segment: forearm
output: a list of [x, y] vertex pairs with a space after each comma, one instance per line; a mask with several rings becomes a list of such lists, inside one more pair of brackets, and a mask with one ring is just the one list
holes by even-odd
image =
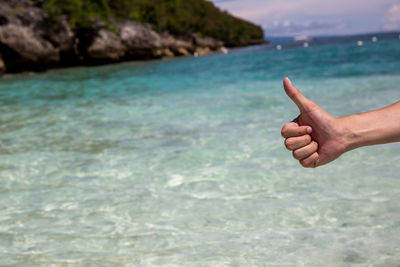
[[387, 107], [373, 111], [337, 118], [346, 131], [346, 145], [348, 151], [359, 147], [394, 142], [400, 142], [400, 101]]

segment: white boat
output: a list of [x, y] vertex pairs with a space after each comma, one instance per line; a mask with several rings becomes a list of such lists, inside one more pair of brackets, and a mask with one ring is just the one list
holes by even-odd
[[307, 42], [312, 40], [312, 38], [305, 35], [298, 35], [300, 36], [295, 36], [294, 39], [295, 42]]

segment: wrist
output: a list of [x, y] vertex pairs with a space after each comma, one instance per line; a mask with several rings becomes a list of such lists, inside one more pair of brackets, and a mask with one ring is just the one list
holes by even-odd
[[364, 145], [363, 142], [364, 142], [362, 136], [358, 130], [357, 129], [356, 124], [356, 120], [355, 115], [348, 115], [350, 116], [341, 117], [336, 120], [340, 123], [339, 124], [341, 129], [341, 133], [340, 135], [342, 138], [342, 142], [345, 148], [345, 152], [355, 149]]

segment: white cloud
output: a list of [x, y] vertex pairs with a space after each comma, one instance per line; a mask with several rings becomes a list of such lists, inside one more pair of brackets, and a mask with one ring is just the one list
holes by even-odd
[[[314, 25], [316, 33], [324, 33], [322, 28], [329, 29], [329, 34], [357, 33], [361, 32], [376, 31], [385, 27], [395, 27], [397, 22], [387, 19], [386, 21], [381, 18], [389, 16], [397, 20], [400, 16], [397, 12], [399, 4], [399, 0], [338, 0], [332, 1], [310, 0], [212, 0], [215, 4], [235, 15], [254, 22], [264, 27], [271, 33], [275, 31], [273, 23], [278, 20], [279, 26], [283, 30], [282, 26], [285, 21], [291, 21], [291, 30], [294, 34], [295, 29], [302, 31], [306, 30], [312, 34]], [[388, 13], [388, 7], [392, 7], [390, 15]]]
[[213, 0], [217, 5], [222, 7], [237, 15], [243, 15], [243, 17], [250, 19], [257, 19], [261, 16], [269, 16], [275, 19], [280, 19], [297, 13], [301, 13], [309, 15], [320, 15], [355, 14], [375, 12], [382, 7], [398, 2], [398, 0], [340, 0], [332, 1], [310, 0], [288, 0], [284, 1], [278, 0], [227, 0], [223, 1]]
[[268, 36], [269, 35], [276, 36], [299, 35], [307, 35], [311, 32], [325, 32], [330, 29], [334, 29], [336, 28], [343, 27], [343, 23], [337, 22], [332, 23], [317, 21], [298, 22], [294, 22], [287, 20], [283, 21], [273, 21], [272, 23], [264, 25], [264, 28]]
[[394, 5], [388, 10], [387, 14], [387, 18], [385, 20], [384, 29], [387, 30], [399, 30], [400, 28], [400, 5]]

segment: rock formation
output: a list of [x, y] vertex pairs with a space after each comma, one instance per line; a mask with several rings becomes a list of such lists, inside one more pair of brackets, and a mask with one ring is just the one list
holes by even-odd
[[126, 52], [126, 47], [122, 43], [119, 37], [112, 32], [102, 29], [97, 33], [97, 34], [92, 43], [87, 49], [86, 55], [90, 59], [96, 60], [113, 61], [117, 61], [124, 57]]
[[21, 61], [32, 62], [55, 62], [59, 61], [59, 50], [53, 47], [51, 43], [41, 38], [33, 32], [30, 28], [23, 26], [12, 24], [7, 24], [9, 25], [0, 26], [0, 43], [4, 46], [11, 50], [12, 50], [20, 56]]
[[2, 58], [2, 56], [0, 53], [0, 74], [2, 74], [6, 72], [6, 69], [5, 64]]
[[119, 21], [115, 30], [108, 29], [106, 24], [99, 19], [95, 19], [88, 27], [72, 30], [66, 16], [59, 17], [55, 20], [50, 18], [40, 7], [31, 5], [31, 1], [24, 0], [0, 1], [0, 73], [27, 71], [42, 71], [49, 68], [80, 65], [102, 64], [130, 60], [138, 60], [191, 55], [201, 56], [214, 52], [227, 51], [222, 42], [209, 37], [201, 37], [195, 33], [190, 36], [174, 36], [166, 32], [160, 33], [154, 31], [151, 25], [129, 20]]
[[119, 37], [125, 46], [127, 50], [127, 57], [133, 59], [146, 59], [158, 57], [162, 56], [161, 50], [164, 49], [162, 39], [159, 34], [152, 30], [151, 25], [145, 25], [132, 21], [125, 21], [120, 24], [119, 29]]

